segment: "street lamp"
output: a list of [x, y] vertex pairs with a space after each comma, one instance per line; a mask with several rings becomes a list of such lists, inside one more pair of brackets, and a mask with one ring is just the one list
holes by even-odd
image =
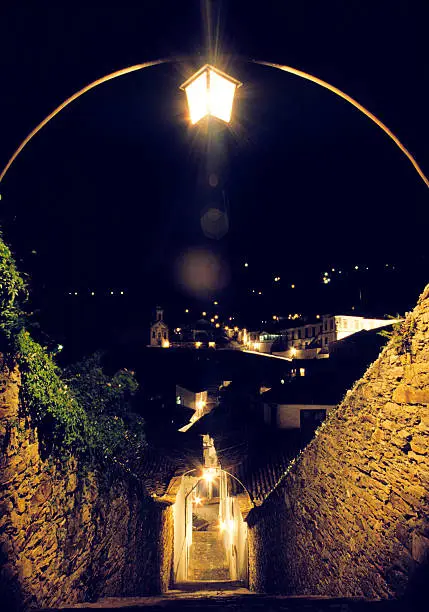
[[211, 65], [206, 64], [179, 87], [184, 90], [187, 96], [190, 118], [192, 124], [196, 124], [199, 120], [208, 115], [216, 117], [229, 124], [231, 118], [233, 102], [236, 89], [242, 85], [242, 83]]

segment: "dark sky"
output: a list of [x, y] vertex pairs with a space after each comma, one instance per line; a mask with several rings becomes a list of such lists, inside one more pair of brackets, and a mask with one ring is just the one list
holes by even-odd
[[[1, 110], [0, 115], [0, 163], [2, 167], [27, 133], [65, 98], [96, 78], [120, 68], [147, 60], [188, 56], [188, 60], [150, 68], [104, 84], [75, 102], [38, 134], [12, 166], [1, 187], [1, 217], [4, 231], [25, 271], [30, 273], [35, 303], [50, 321], [58, 315], [52, 330], [65, 333], [71, 317], [76, 335], [86, 307], [71, 315], [64, 304], [70, 292], [79, 291], [79, 299], [92, 290], [105, 297], [123, 289], [128, 311], [147, 313], [160, 300], [173, 312], [180, 312], [187, 303], [196, 308], [217, 296], [229, 311], [248, 310], [259, 317], [276, 309], [304, 308], [313, 312], [329, 304], [320, 295], [320, 276], [326, 266], [352, 271], [357, 264], [370, 267], [372, 297], [366, 307], [389, 307], [376, 294], [377, 285], [385, 295], [404, 294], [404, 305], [412, 302], [427, 280], [428, 190], [394, 143], [363, 115], [331, 93], [302, 79], [244, 61], [253, 58], [288, 64], [319, 76], [344, 90], [377, 115], [398, 136], [429, 175], [429, 70], [427, 29], [429, 6], [426, 0], [305, 1], [213, 2], [159, 0], [148, 2], [4, 2], [0, 11]], [[187, 124], [184, 95], [177, 87], [207, 59], [207, 49], [233, 57], [223, 66], [242, 82], [231, 131], [211, 124], [209, 132]], [[212, 254], [219, 262], [224, 288], [191, 298], [177, 283], [177, 260], [190, 250]], [[214, 205], [227, 217], [227, 234], [220, 239], [209, 238], [202, 233], [201, 216]], [[334, 278], [330, 286], [330, 307], [350, 307], [353, 300]], [[91, 315], [108, 327], [115, 312], [101, 300]], [[253, 287], [271, 293], [266, 303], [254, 308], [248, 300]], [[403, 273], [375, 282], [387, 263]], [[272, 279], [279, 274], [283, 288], [272, 295]], [[208, 174], [217, 173], [218, 187], [208, 185]], [[290, 282], [303, 291], [290, 294]]]

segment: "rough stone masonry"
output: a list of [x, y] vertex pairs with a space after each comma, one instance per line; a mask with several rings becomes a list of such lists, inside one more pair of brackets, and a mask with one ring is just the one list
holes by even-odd
[[82, 475], [76, 461], [71, 459], [61, 470], [40, 457], [37, 433], [25, 419], [19, 418], [19, 397], [20, 377], [17, 368], [9, 368], [2, 360], [0, 378], [0, 604], [4, 610], [18, 610], [32, 606], [56, 606], [91, 600], [104, 596], [140, 595], [165, 591], [169, 582], [172, 551], [172, 508], [154, 503], [138, 482], [118, 476], [108, 479], [95, 471]]
[[398, 336], [392, 338], [380, 355], [319, 430], [316, 436], [261, 508], [254, 510], [249, 517], [250, 585], [253, 590], [291, 594], [309, 594], [378, 597], [394, 597], [428, 588], [429, 534], [429, 284], [413, 312], [408, 315]]

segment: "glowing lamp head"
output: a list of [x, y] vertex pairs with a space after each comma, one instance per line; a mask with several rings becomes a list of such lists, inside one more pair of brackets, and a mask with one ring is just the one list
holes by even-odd
[[206, 64], [184, 83], [179, 87], [186, 92], [191, 123], [195, 124], [206, 116], [213, 116], [227, 123], [231, 120], [233, 102], [236, 89], [241, 86], [240, 82], [232, 77], [208, 64]]
[[216, 473], [215, 469], [211, 468], [207, 468], [209, 469], [204, 469], [203, 473], [203, 477], [206, 481], [207, 483], [211, 483], [214, 479], [216, 477]]
[[201, 505], [202, 501], [201, 497], [196, 496], [194, 499], [195, 505]]

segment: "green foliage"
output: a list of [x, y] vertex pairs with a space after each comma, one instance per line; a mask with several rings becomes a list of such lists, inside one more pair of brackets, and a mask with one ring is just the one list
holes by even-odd
[[125, 466], [130, 466], [140, 458], [145, 447], [144, 420], [131, 411], [131, 400], [139, 387], [133, 373], [123, 368], [110, 377], [103, 371], [101, 361], [102, 355], [98, 352], [86, 358], [77, 364], [66, 369], [65, 374], [66, 381], [79, 404], [83, 407], [89, 418], [92, 445], [104, 458], [109, 457], [114, 458]]
[[46, 452], [59, 450], [65, 453], [74, 451], [80, 453], [85, 450], [88, 440], [88, 419], [84, 410], [73, 396], [60, 375], [60, 371], [49, 353], [39, 344], [32, 339], [28, 331], [23, 329], [18, 332], [15, 341], [16, 357], [20, 368], [22, 380], [21, 393], [21, 399], [24, 410], [31, 418], [33, 424], [39, 428], [41, 441]]
[[21, 403], [24, 414], [30, 417], [32, 425], [38, 429], [40, 444], [46, 457], [66, 458], [72, 454], [90, 462], [109, 461], [129, 469], [141, 456], [145, 443], [143, 419], [130, 411], [130, 401], [138, 386], [132, 372], [120, 370], [112, 378], [106, 375], [101, 368], [101, 355], [97, 354], [68, 369], [65, 378], [49, 352], [32, 338], [24, 326], [24, 315], [20, 305], [27, 297], [27, 289], [25, 281], [18, 270], [11, 251], [4, 242], [0, 232], [0, 333], [6, 343], [5, 349], [18, 364], [21, 374]]
[[95, 354], [67, 370], [67, 378], [62, 377], [60, 370], [49, 353], [39, 344], [33, 340], [27, 331], [21, 329], [16, 338], [16, 353], [22, 377], [21, 398], [24, 409], [38, 428], [44, 452], [63, 458], [71, 454], [79, 455], [83, 459], [91, 461], [112, 461], [130, 470], [141, 457], [145, 447], [144, 420], [129, 410], [129, 400], [139, 387], [131, 372], [120, 370], [112, 377], [106, 376], [101, 367], [101, 354]]
[[88, 413], [95, 410], [100, 413], [110, 414], [125, 413], [130, 410], [130, 401], [138, 388], [138, 384], [132, 372], [125, 369], [120, 370], [111, 377], [104, 373], [101, 361], [103, 353], [97, 352], [74, 365], [69, 367], [64, 372], [64, 377], [71, 388], [75, 397]]
[[27, 298], [27, 289], [25, 281], [19, 272], [10, 249], [4, 242], [0, 232], [0, 330], [8, 340], [16, 333], [22, 325], [23, 317], [23, 313], [19, 303]]
[[389, 330], [383, 329], [378, 332], [378, 335], [388, 339], [392, 344], [398, 355], [403, 355], [411, 353], [411, 346], [412, 336], [414, 335], [416, 324], [414, 317], [411, 315], [405, 318], [398, 314], [396, 316], [388, 315], [388, 318], [393, 319], [402, 319], [399, 321], [392, 324], [392, 328]]

